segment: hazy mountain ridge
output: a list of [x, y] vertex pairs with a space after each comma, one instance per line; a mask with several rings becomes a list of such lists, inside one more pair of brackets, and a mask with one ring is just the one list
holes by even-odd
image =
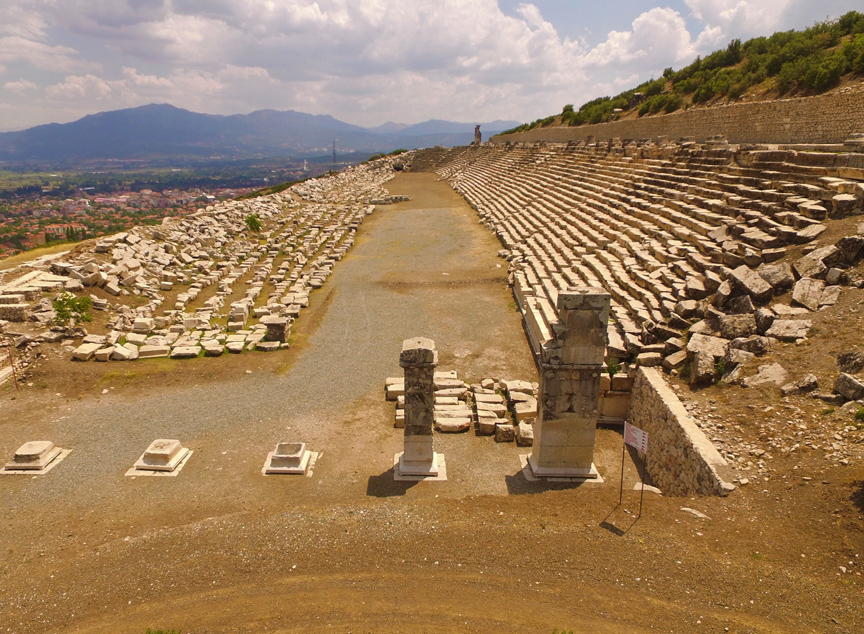
[[[362, 151], [377, 152], [403, 147], [407, 149], [437, 145], [469, 144], [473, 139], [474, 124], [434, 120], [413, 125], [389, 122], [375, 128], [365, 128], [343, 122], [328, 115], [314, 115], [293, 111], [260, 110], [244, 115], [214, 115], [197, 113], [165, 104], [151, 104], [141, 107], [97, 113], [70, 123], [41, 125], [22, 131], [0, 133], [0, 161], [58, 161], [74, 159], [118, 159], [179, 156], [204, 157], [215, 155], [238, 157], [258, 155], [296, 155], [330, 149], [335, 139], [338, 152]], [[480, 125], [486, 137], [514, 125], [513, 121], [496, 121]]]

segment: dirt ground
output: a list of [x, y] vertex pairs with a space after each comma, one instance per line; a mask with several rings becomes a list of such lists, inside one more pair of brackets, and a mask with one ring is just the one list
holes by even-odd
[[[775, 454], [769, 471], [750, 474], [751, 482], [725, 498], [684, 499], [646, 494], [640, 518], [636, 464], [627, 455], [623, 505], [618, 504], [622, 438], [616, 430], [600, 430], [595, 458], [605, 484], [568, 485], [527, 482], [520, 472], [519, 447], [468, 434], [435, 436], [436, 449], [447, 457], [448, 482], [393, 483], [392, 459], [401, 446], [401, 430], [393, 429], [393, 405], [383, 400], [383, 378], [397, 374], [401, 339], [422, 334], [437, 341], [440, 367], [473, 382], [485, 377], [536, 380], [536, 372], [506, 281], [506, 266], [496, 255], [498, 244], [459, 196], [430, 174], [403, 174], [387, 185], [392, 194], [410, 193], [413, 201], [380, 208], [362, 224], [356, 245], [310, 302], [296, 326], [291, 350], [179, 361], [151, 360], [125, 364], [71, 363], [65, 355], [50, 355], [38, 364], [19, 393], [9, 384], [0, 388], [0, 458], [28, 439], [47, 438], [74, 452], [46, 477], [0, 476], [0, 632], [144, 633], [147, 628], [179, 629], [186, 633], [259, 632], [599, 632], [864, 632], [864, 586], [859, 555], [864, 553], [864, 475], [857, 461], [846, 467], [825, 459], [822, 449]], [[780, 422], [786, 405], [815, 432], [848, 426], [852, 417], [797, 396], [781, 402], [778, 392], [728, 387], [681, 393], [697, 415], [728, 424], [717, 434], [730, 443], [767, 441], [786, 432]], [[178, 478], [131, 478], [123, 475], [152, 439], [176, 436], [195, 452]], [[310, 478], [261, 476], [265, 454], [282, 440], [303, 440], [322, 454]], [[776, 351], [771, 356], [797, 373], [812, 363], [822, 378], [834, 373], [829, 355], [844, 342], [829, 336]], [[848, 292], [837, 306], [814, 317], [814, 326], [861, 337], [857, 305], [864, 293]], [[696, 509], [708, 517], [700, 519], [681, 508]]]

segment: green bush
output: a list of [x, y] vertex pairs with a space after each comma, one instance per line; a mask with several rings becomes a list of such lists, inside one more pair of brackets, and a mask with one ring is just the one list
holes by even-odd
[[78, 298], [74, 295], [70, 293], [63, 293], [51, 303], [55, 313], [54, 324], [63, 326], [74, 325], [75, 323], [88, 322], [92, 321], [92, 316], [89, 312], [93, 303], [91, 298], [87, 297]]
[[257, 214], [253, 213], [245, 216], [245, 223], [249, 231], [257, 233], [261, 231], [262, 225], [260, 220]]
[[864, 421], [864, 406], [857, 408], [857, 410], [855, 416], [855, 420], [860, 421]]

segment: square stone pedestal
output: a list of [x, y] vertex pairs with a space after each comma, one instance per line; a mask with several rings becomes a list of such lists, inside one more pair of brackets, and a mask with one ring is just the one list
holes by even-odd
[[264, 474], [281, 474], [302, 475], [306, 474], [311, 458], [311, 452], [305, 449], [305, 443], [298, 443], [284, 442], [278, 444], [273, 452], [268, 453], [264, 469]]
[[182, 446], [179, 440], [171, 439], [158, 439], [152, 442], [132, 468], [126, 474], [127, 476], [140, 475], [177, 475], [191, 456], [192, 451]]
[[17, 449], [11, 462], [5, 464], [0, 474], [23, 474], [40, 475], [46, 473], [70, 453], [70, 450], [64, 450], [56, 446], [50, 441], [29, 441]]
[[600, 484], [604, 483], [604, 479], [600, 475], [593, 462], [589, 469], [560, 468], [545, 468], [537, 466], [536, 462], [531, 454], [527, 455], [520, 455], [520, 462], [522, 467], [522, 471], [528, 481], [541, 481], [578, 483], [583, 482]]
[[447, 481], [446, 466], [443, 454], [433, 453], [432, 461], [427, 461], [417, 462], [404, 459], [404, 453], [397, 453], [394, 457], [394, 481], [420, 481], [424, 480], [437, 481]]

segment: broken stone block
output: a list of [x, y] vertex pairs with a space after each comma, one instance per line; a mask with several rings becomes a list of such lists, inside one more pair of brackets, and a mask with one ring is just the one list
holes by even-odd
[[792, 297], [792, 301], [799, 305], [803, 306], [812, 311], [818, 310], [820, 301], [825, 287], [824, 281], [810, 278], [801, 278], [795, 285]]
[[751, 298], [751, 297], [745, 294], [746, 295], [741, 295], [730, 300], [726, 303], [726, 307], [731, 314], [749, 314], [755, 312], [755, 307]]
[[680, 350], [669, 355], [665, 358], [662, 365], [665, 369], [670, 370], [680, 367], [688, 358], [688, 354], [686, 350]]
[[435, 430], [444, 433], [459, 433], [467, 431], [470, 429], [472, 419], [469, 417], [441, 417], [435, 416], [434, 425]]
[[306, 448], [305, 443], [299, 443], [284, 442], [278, 443], [274, 451], [269, 453], [265, 465], [265, 474], [284, 474], [301, 475], [306, 473], [311, 457], [311, 453]]
[[859, 400], [864, 398], [864, 384], [856, 378], [846, 373], [841, 373], [836, 380], [834, 386], [834, 392], [841, 395], [848, 400]]
[[663, 356], [661, 352], [643, 352], [636, 356], [636, 364], [643, 367], [653, 367], [661, 365], [663, 361]]
[[745, 265], [742, 265], [731, 271], [730, 278], [736, 286], [752, 298], [754, 302], [761, 303], [769, 301], [773, 295], [773, 290], [770, 284], [759, 275]]
[[531, 397], [530, 399], [517, 402], [514, 403], [514, 409], [517, 422], [530, 418], [536, 418], [538, 406], [536, 398]]
[[138, 318], [134, 320], [132, 330], [134, 333], [138, 333], [145, 334], [150, 332], [154, 329], [155, 325], [155, 320], [151, 318]]
[[182, 359], [197, 358], [202, 349], [200, 346], [179, 346], [172, 349], [170, 355], [171, 359]]
[[803, 257], [796, 261], [793, 266], [796, 274], [801, 278], [812, 278], [814, 279], [824, 277], [827, 272], [828, 268], [818, 256], [814, 256], [814, 254], [810, 254]]
[[73, 353], [73, 360], [86, 361], [90, 359], [95, 355], [96, 351], [102, 348], [102, 345], [98, 343], [85, 343], [76, 348]]
[[816, 376], [811, 373], [796, 382], [789, 383], [781, 387], [781, 391], [784, 396], [803, 393], [810, 392], [818, 388], [818, 380]]
[[731, 339], [735, 339], [741, 337], [747, 337], [751, 335], [756, 334], [757, 330], [756, 320], [754, 314], [739, 314], [735, 315], [722, 315], [719, 319], [720, 330], [722, 338]]
[[690, 370], [690, 383], [695, 385], [702, 383], [713, 382], [715, 378], [715, 357], [709, 352], [704, 350], [700, 350], [692, 355]]
[[4, 469], [9, 470], [26, 470], [30, 471], [43, 470], [54, 460], [61, 454], [62, 450], [54, 445], [52, 441], [28, 441], [16, 450], [12, 460], [5, 465]]
[[776, 319], [773, 323], [770, 329], [766, 332], [766, 336], [775, 338], [782, 341], [795, 341], [805, 337], [812, 326], [811, 320], [784, 320]]
[[695, 334], [691, 336], [686, 349], [692, 356], [700, 352], [705, 352], [711, 355], [715, 359], [720, 359], [724, 357], [729, 346], [729, 342], [722, 338], [699, 334]]
[[508, 422], [496, 424], [495, 431], [495, 442], [514, 442], [516, 435], [516, 428]]
[[260, 341], [255, 344], [255, 350], [266, 352], [276, 351], [280, 349], [282, 344], [277, 341]]
[[144, 345], [139, 348], [139, 358], [144, 359], [149, 358], [168, 357], [171, 352], [170, 346], [164, 345]]
[[114, 350], [113, 346], [101, 348], [94, 353], [95, 361], [106, 362], [110, 360], [113, 354]]
[[822, 294], [819, 304], [819, 309], [826, 307], [833, 306], [839, 299], [841, 292], [841, 287], [836, 285], [832, 286], [826, 286]]
[[237, 354], [242, 352], [246, 344], [245, 345], [245, 341], [230, 341], [225, 344], [225, 349], [227, 349], [229, 353]]
[[773, 264], [766, 264], [761, 266], [757, 271], [760, 276], [777, 291], [790, 288], [795, 284], [795, 277], [790, 265], [784, 262]]
[[189, 454], [190, 450], [182, 446], [179, 440], [169, 439], [158, 439], [152, 442], [133, 467], [138, 470], [153, 471], [160, 471], [169, 472], [174, 471]]
[[773, 384], [778, 386], [782, 385], [786, 382], [788, 375], [787, 371], [777, 363], [759, 366], [756, 375], [746, 378], [741, 381], [742, 386], [749, 388], [769, 384]]
[[534, 437], [533, 426], [527, 422], [523, 421], [517, 426], [516, 435], [516, 442], [518, 446], [532, 446]]
[[754, 312], [754, 318], [756, 323], [757, 333], [763, 336], [771, 326], [776, 317], [776, 316], [772, 310], [768, 308], [760, 308]]
[[770, 352], [772, 346], [770, 337], [754, 335], [749, 337], [736, 339], [730, 342], [730, 348], [745, 351], [753, 354], [757, 356], [761, 356]]
[[854, 350], [838, 354], [837, 363], [841, 372], [852, 374], [859, 372], [864, 368], [864, 352]]

